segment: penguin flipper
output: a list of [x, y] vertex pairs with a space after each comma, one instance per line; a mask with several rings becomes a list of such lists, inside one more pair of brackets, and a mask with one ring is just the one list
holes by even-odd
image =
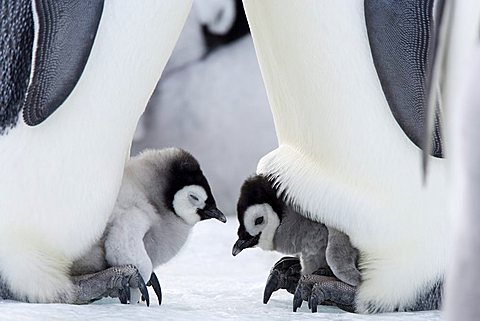
[[411, 141], [420, 148], [432, 146], [431, 155], [442, 158], [443, 153], [439, 113], [436, 116], [432, 145], [426, 144], [424, 140], [427, 122], [427, 110], [434, 46], [435, 21], [433, 11], [434, 3], [440, 0], [423, 0], [419, 1], [399, 0], [365, 0], [364, 4], [366, 25], [374, 63], [384, 93], [393, 115], [402, 129]]
[[30, 0], [20, 0], [16, 1], [6, 0], [0, 0], [0, 98], [0, 136], [6, 134], [8, 130], [16, 125], [22, 108], [29, 81], [32, 54], [33, 38], [33, 21]]
[[68, 97], [76, 85], [85, 67], [92, 48], [103, 10], [104, 0], [84, 0], [80, 1], [72, 0], [57, 1], [53, 0], [33, 0], [32, 3], [35, 26], [34, 51], [31, 78], [26, 97], [23, 110], [23, 117], [26, 124], [33, 126], [40, 124], [54, 112]]

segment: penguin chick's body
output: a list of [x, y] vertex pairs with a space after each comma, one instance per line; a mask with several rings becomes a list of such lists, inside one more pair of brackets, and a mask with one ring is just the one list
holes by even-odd
[[226, 217], [217, 209], [216, 204], [207, 181], [194, 157], [181, 149], [169, 148], [160, 150], [148, 150], [128, 161], [125, 170], [120, 192], [103, 236], [91, 249], [88, 253], [74, 263], [71, 271], [74, 276], [100, 271], [110, 266], [132, 264], [136, 266], [144, 280], [149, 280], [154, 269], [174, 257], [185, 243], [194, 224], [202, 220], [214, 218], [226, 223]]
[[245, 248], [257, 246], [265, 250], [274, 250], [283, 254], [300, 256], [302, 270], [302, 275], [310, 274], [321, 269], [331, 269], [335, 276], [344, 282], [354, 286], [358, 285], [360, 281], [360, 273], [356, 267], [358, 252], [351, 244], [347, 235], [335, 229], [327, 228], [324, 224], [312, 221], [299, 214], [295, 209], [288, 205], [277, 196], [277, 191], [263, 175], [257, 175], [246, 180], [243, 185], [237, 206], [237, 213], [240, 226], [238, 230], [239, 239], [235, 244], [231, 254], [235, 255]]

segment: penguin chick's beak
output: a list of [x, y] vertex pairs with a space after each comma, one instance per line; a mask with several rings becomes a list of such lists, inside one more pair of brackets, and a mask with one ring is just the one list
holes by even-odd
[[214, 208], [204, 209], [198, 209], [198, 213], [200, 216], [202, 220], [213, 218], [214, 218], [224, 223], [226, 223], [227, 220], [225, 216], [220, 210], [215, 207]]
[[232, 249], [232, 255], [234, 256], [238, 255], [241, 251], [247, 248], [257, 245], [259, 240], [260, 234], [257, 235], [257, 236], [249, 238], [250, 239], [238, 239], [234, 245]]

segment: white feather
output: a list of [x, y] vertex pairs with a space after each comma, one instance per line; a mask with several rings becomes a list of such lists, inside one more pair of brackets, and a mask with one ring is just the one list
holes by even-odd
[[422, 186], [421, 152], [407, 137], [392, 116], [377, 76], [368, 42], [362, 0], [316, 0], [294, 1], [267, 0], [261, 1], [245, 0], [244, 3], [275, 122], [279, 147], [261, 159], [257, 169], [258, 173], [272, 175], [281, 191], [285, 191], [288, 198], [306, 212], [309, 217], [348, 234], [353, 245], [361, 251], [362, 283], [358, 290], [357, 307], [360, 312], [366, 311], [366, 305], [371, 304], [385, 311], [404, 307], [414, 302], [416, 295], [444, 276], [449, 222], [446, 206], [445, 160], [431, 159], [428, 184]]
[[[207, 195], [203, 187], [196, 185], [188, 185], [179, 190], [174, 196], [173, 205], [175, 212], [186, 222], [191, 225], [193, 225], [201, 220], [200, 216], [196, 213], [198, 208], [203, 209], [205, 206], [205, 202], [207, 198]], [[194, 206], [188, 196], [192, 194], [198, 198], [199, 202], [198, 206]]]
[[[264, 250], [273, 250], [274, 246], [273, 242], [276, 231], [280, 223], [279, 217], [274, 211], [270, 205], [266, 203], [258, 204], [248, 207], [244, 214], [244, 223], [246, 231], [251, 235], [255, 236], [261, 233], [259, 238], [258, 247]], [[255, 220], [263, 216], [264, 219], [262, 223], [263, 224], [255, 225]]]
[[118, 266], [130, 264], [134, 264], [137, 269], [144, 280], [149, 280], [153, 269], [153, 265], [144, 245], [144, 238], [146, 233], [153, 225], [159, 221], [157, 212], [142, 192], [138, 183], [135, 183], [134, 174], [127, 169], [125, 172], [118, 198], [108, 222], [107, 233], [104, 237], [105, 258], [110, 266]]
[[[0, 137], [0, 196], [0, 273], [17, 293], [32, 301], [50, 302], [56, 300], [67, 286], [64, 266], [85, 252], [102, 233], [115, 201], [121, 182], [124, 165], [138, 119], [143, 111], [167, 61], [187, 15], [191, 4], [191, 0], [138, 0], [134, 1], [106, 1], [96, 39], [84, 72], [73, 92], [59, 109], [38, 127], [28, 127], [22, 122], [6, 136]], [[26, 264], [14, 264], [13, 254], [20, 258]]]

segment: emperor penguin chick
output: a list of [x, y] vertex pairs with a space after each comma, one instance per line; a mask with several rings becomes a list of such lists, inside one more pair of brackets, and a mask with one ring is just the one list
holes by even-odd
[[[246, 180], [243, 185], [237, 206], [237, 214], [240, 225], [238, 231], [239, 238], [233, 247], [232, 254], [236, 255], [244, 249], [257, 246], [264, 250], [274, 250], [287, 255], [293, 255], [299, 258], [300, 262], [295, 258], [283, 258], [273, 268], [265, 290], [264, 303], [268, 301], [273, 291], [284, 288], [291, 292], [295, 291], [300, 275], [304, 276], [314, 274], [334, 276], [344, 283], [354, 287], [360, 283], [361, 276], [356, 266], [358, 252], [351, 244], [348, 236], [341, 232], [327, 227], [323, 224], [308, 219], [301, 215], [293, 208], [280, 199], [276, 190], [265, 176], [257, 175]], [[275, 286], [271, 287], [270, 283], [273, 274], [277, 275], [277, 280], [274, 280]], [[281, 278], [284, 283], [282, 287], [277, 284]], [[298, 276], [292, 278], [292, 271]]]
[[159, 284], [153, 271], [160, 265], [167, 262], [177, 254], [185, 243], [194, 224], [200, 221], [213, 218], [225, 223], [227, 219], [217, 207], [209, 185], [196, 159], [186, 151], [176, 148], [168, 148], [159, 150], [147, 150], [127, 162], [121, 187], [117, 200], [102, 238], [86, 255], [74, 263], [72, 270], [73, 275], [84, 274], [99, 271], [111, 266], [132, 264], [136, 266], [144, 280], [150, 280], [160, 301]]

